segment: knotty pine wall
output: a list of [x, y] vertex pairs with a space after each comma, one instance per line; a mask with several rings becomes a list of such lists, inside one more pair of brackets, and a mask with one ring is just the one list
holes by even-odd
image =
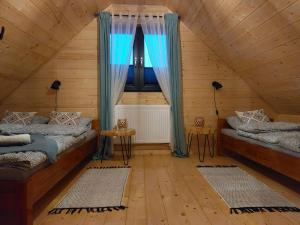
[[51, 1], [45, 0], [0, 0], [0, 20], [1, 26], [5, 26], [5, 34], [3, 39], [0, 44], [0, 51], [1, 55], [0, 60], [0, 102], [4, 99], [13, 91], [25, 80], [34, 73], [56, 53], [63, 46], [67, 43], [89, 23], [93, 20], [95, 13], [102, 10], [108, 6], [110, 2], [106, 0], [90, 0], [86, 1], [78, 0], [66, 0]]
[[281, 114], [279, 115], [278, 115], [276, 120], [278, 121], [282, 121], [291, 122], [300, 123], [300, 115], [293, 115]]
[[299, 59], [300, 55], [300, 35], [299, 31], [300, 23], [300, 0], [247, 0], [199, 0], [195, 1], [187, 0], [183, 1], [173, 0], [166, 0], [166, 6], [171, 10], [178, 13], [181, 17], [183, 22], [208, 46], [232, 68], [268, 103], [280, 114], [300, 114], [300, 84], [299, 69], [300, 63]]
[[[8, 97], [0, 107], [2, 114], [6, 109], [13, 110], [36, 111], [42, 114], [46, 114], [54, 108], [54, 102], [55, 94], [49, 88], [53, 80], [58, 79], [63, 82], [58, 97], [58, 110], [63, 111], [81, 111], [86, 116], [97, 117], [98, 93], [97, 64], [97, 21], [95, 19], [89, 24], [36, 73], [19, 86], [19, 88]], [[247, 110], [259, 108], [265, 108], [269, 114], [273, 117], [275, 116], [274, 112], [253, 92], [245, 82], [241, 79], [228, 67], [188, 29], [185, 25], [181, 23], [180, 28], [182, 51], [183, 91], [184, 115], [186, 125], [191, 124], [196, 116], [204, 116], [208, 125], [216, 125], [216, 117], [214, 113], [212, 81], [217, 80], [223, 84], [224, 88], [217, 92], [217, 100], [221, 118], [234, 113], [234, 110]], [[161, 93], [125, 93], [120, 100], [120, 104], [167, 104]]]
[[54, 0], [50, 1], [44, 0], [0, 0], [0, 17], [1, 25], [5, 26], [6, 30], [4, 37], [0, 45], [0, 103], [4, 99], [54, 55], [79, 32], [94, 19], [94, 14], [105, 9], [117, 12], [130, 12], [134, 11], [159, 13], [171, 10], [178, 13], [186, 26], [233, 69], [267, 102], [280, 114], [300, 114], [300, 79], [299, 74], [300, 60], [300, 35], [299, 31], [300, 23], [300, 0], [253, 0], [249, 1], [235, 0], [228, 1], [222, 0], [133, 0]]

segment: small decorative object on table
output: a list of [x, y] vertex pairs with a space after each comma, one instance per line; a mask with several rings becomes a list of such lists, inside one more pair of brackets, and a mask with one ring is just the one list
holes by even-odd
[[117, 125], [118, 129], [124, 129], [128, 128], [128, 123], [127, 119], [118, 119]]
[[194, 126], [197, 127], [204, 127], [205, 121], [203, 117], [196, 117], [194, 121]]

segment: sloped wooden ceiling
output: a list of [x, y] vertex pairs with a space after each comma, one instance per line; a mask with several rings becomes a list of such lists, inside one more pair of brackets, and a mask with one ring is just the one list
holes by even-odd
[[59, 49], [88, 23], [92, 20], [94, 13], [103, 9], [112, 3], [123, 4], [154, 4], [163, 5], [180, 14], [182, 21], [205, 43], [235, 71], [268, 103], [279, 113], [300, 114], [300, 62], [299, 58], [300, 54], [299, 34], [300, 24], [300, 0], [168, 0], [105, 0], [0, 0], [0, 25], [6, 26], [6, 33], [3, 41], [0, 41], [0, 101], [10, 93], [25, 79], [53, 56]]
[[104, 0], [99, 1], [89, 0], [0, 0], [0, 25], [5, 27], [4, 39], [0, 43], [0, 102], [5, 98], [25, 80], [29, 76], [35, 72], [42, 65], [46, 62], [65, 44], [80, 31], [87, 24], [93, 19], [96, 12], [105, 8], [109, 5], [109, 2]]
[[166, 4], [170, 9], [179, 13], [183, 21], [189, 28], [236, 72], [267, 102], [279, 113], [292, 114], [300, 114], [300, 19], [300, 0], [294, 0], [193, 0], [182, 1], [176, 0], [169, 0]]

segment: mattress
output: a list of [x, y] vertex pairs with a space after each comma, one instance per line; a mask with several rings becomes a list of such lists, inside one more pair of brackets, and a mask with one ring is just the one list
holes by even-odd
[[222, 133], [226, 135], [237, 139], [242, 140], [249, 143], [259, 145], [276, 151], [280, 152], [296, 157], [300, 158], [300, 153], [295, 152], [281, 147], [279, 145], [271, 144], [267, 144], [267, 143], [256, 140], [238, 135], [236, 131], [237, 130], [225, 128], [221, 130]]
[[[0, 167], [0, 180], [14, 180], [19, 181], [24, 180], [40, 169], [45, 167], [50, 164], [47, 158], [46, 154], [39, 152], [28, 152], [24, 153], [9, 153], [11, 154], [15, 154], [19, 159], [26, 160], [30, 161], [32, 167], [28, 169], [24, 169], [9, 167]], [[92, 139], [96, 136], [96, 132], [93, 130], [89, 130], [76, 138], [67, 136], [47, 136], [57, 141], [58, 147], [58, 153], [59, 151], [58, 160], [61, 155], [73, 150], [81, 145], [86, 142]], [[5, 153], [2, 157], [6, 155]]]

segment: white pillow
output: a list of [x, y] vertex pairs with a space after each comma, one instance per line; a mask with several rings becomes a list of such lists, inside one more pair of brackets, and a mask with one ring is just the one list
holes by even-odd
[[50, 114], [50, 120], [48, 124], [69, 125], [67, 126], [78, 126], [80, 121], [81, 113], [82, 112], [60, 112], [52, 111]]
[[229, 116], [231, 117], [227, 117], [226, 120], [229, 125], [234, 129], [237, 130], [239, 126], [240, 126], [244, 123], [236, 116]]
[[263, 109], [257, 109], [259, 110], [247, 111], [243, 112], [235, 111], [235, 112], [241, 121], [245, 123], [258, 122], [270, 122], [270, 120], [268, 116], [265, 113]]

